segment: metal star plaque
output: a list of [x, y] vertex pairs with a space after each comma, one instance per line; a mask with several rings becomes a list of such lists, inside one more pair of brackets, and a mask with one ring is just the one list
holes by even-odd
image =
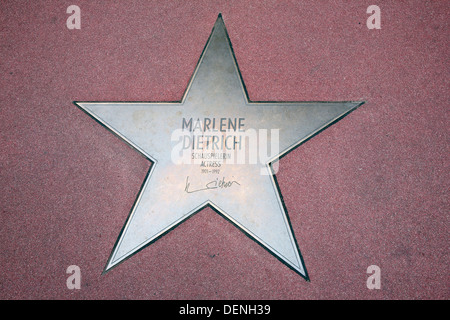
[[74, 102], [79, 107], [146, 157], [152, 164], [130, 213], [107, 262], [104, 273], [153, 242], [203, 208], [208, 206], [227, 219], [289, 267], [307, 280], [308, 276], [275, 177], [278, 170], [279, 158], [358, 107], [363, 102], [255, 102], [249, 101], [222, 17], [219, 15], [182, 100], [174, 102]]

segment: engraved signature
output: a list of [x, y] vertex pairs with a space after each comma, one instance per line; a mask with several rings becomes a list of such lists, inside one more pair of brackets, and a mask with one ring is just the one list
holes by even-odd
[[189, 190], [190, 186], [189, 177], [188, 175], [186, 178], [185, 192], [190, 193], [207, 190], [220, 188], [221, 189], [228, 188], [234, 185], [235, 184], [239, 185], [241, 184], [237, 181], [233, 180], [225, 180], [225, 176], [224, 178], [223, 176], [221, 180], [218, 178], [207, 183], [206, 184], [204, 188], [197, 189], [193, 190]]

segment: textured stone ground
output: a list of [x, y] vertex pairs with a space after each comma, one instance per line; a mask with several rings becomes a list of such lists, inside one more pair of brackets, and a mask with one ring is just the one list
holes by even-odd
[[[448, 299], [449, 179], [449, 6], [447, 1], [248, 1], [76, 1], [69, 3], [58, 1], [3, 1], [0, 5], [0, 246], [0, 299], [441, 299]], [[71, 101], [173, 101], [181, 98], [219, 12], [221, 11], [251, 100], [322, 101], [363, 100], [367, 103], [283, 158], [277, 178], [311, 281], [307, 282], [209, 208], [205, 209], [107, 274], [101, 274], [150, 165], [146, 160], [81, 111]], [[81, 8], [81, 30], [66, 29], [66, 7], [74, 3]], [[369, 30], [366, 26], [368, 4], [376, 4], [381, 8], [382, 30]], [[68, 290], [66, 284], [68, 265], [79, 265], [82, 277], [80, 290]], [[381, 290], [367, 290], [368, 265], [381, 267]]]

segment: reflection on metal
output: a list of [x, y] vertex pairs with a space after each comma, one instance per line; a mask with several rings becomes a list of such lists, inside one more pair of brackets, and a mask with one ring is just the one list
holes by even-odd
[[203, 208], [210, 207], [231, 222], [293, 270], [306, 279], [308, 277], [298, 245], [293, 233], [275, 176], [278, 169], [279, 158], [311, 137], [360, 106], [362, 102], [251, 102], [248, 98], [221, 15], [219, 16], [182, 100], [177, 102], [74, 102], [84, 111], [128, 143], [153, 163], [125, 224], [112, 251], [104, 272], [109, 270], [154, 241]]

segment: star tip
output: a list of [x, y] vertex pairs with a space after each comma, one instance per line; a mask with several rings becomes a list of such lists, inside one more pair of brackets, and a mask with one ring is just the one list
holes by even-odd
[[304, 272], [299, 272], [300, 276], [307, 282], [310, 282], [310, 279], [306, 271], [302, 271]]
[[89, 111], [86, 105], [84, 105], [86, 104], [80, 101], [73, 101], [73, 104], [80, 109], [88, 113], [89, 113]]
[[355, 110], [362, 106], [364, 104], [365, 104], [366, 101], [357, 101], [359, 102], [355, 102], [355, 107], [354, 105], [353, 110]]
[[83, 103], [83, 101], [73, 101], [74, 104], [81, 107]]
[[111, 269], [111, 267], [107, 267], [109, 266], [105, 267], [106, 268], [102, 271], [101, 276], [102, 276], [108, 273]]
[[219, 26], [220, 27], [225, 25], [225, 23], [221, 12], [220, 12], [217, 17], [215, 24], [215, 26]]
[[353, 111], [357, 109], [363, 105], [366, 101], [351, 101], [350, 103], [349, 112]]
[[224, 21], [223, 16], [221, 12], [220, 11], [217, 17], [217, 20], [215, 21], [219, 22], [219, 21], [223, 23], [224, 23]]
[[78, 101], [72, 101], [73, 104], [77, 107], [84, 110], [84, 107], [82, 106], [82, 102]]
[[291, 266], [289, 267], [298, 275], [305, 280], [305, 281], [310, 282], [310, 279], [307, 271], [304, 265], [303, 263], [301, 266], [295, 266], [297, 267]]
[[297, 271], [297, 272], [301, 277], [302, 278], [307, 282], [310, 282], [310, 279], [306, 271], [306, 270], [304, 271]]

